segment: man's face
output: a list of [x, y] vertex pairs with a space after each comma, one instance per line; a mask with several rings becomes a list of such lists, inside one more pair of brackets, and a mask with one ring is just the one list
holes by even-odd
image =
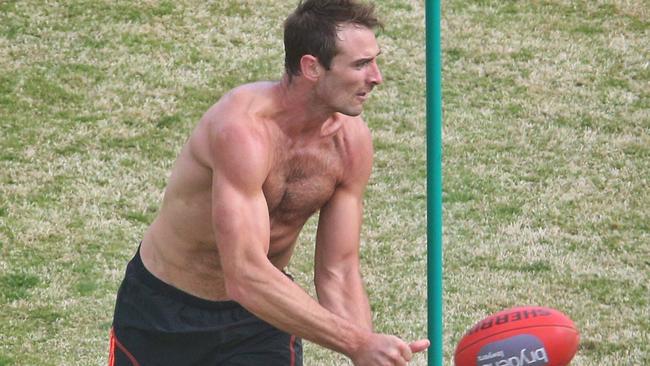
[[324, 70], [323, 76], [319, 81], [317, 88], [319, 95], [336, 111], [351, 116], [356, 116], [362, 113], [364, 103], [372, 89], [383, 82], [381, 73], [376, 62], [377, 57], [380, 53], [374, 33], [371, 29], [352, 24], [346, 24], [339, 30], [337, 44], [338, 53], [332, 60], [330, 70]]

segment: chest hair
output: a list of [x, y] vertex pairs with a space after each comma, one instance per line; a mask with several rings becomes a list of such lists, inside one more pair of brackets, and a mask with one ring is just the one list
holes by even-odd
[[321, 208], [331, 197], [341, 177], [343, 169], [342, 156], [334, 140], [315, 147], [292, 150], [281, 153], [281, 158], [269, 175], [263, 188], [266, 197], [270, 215], [273, 221], [288, 222], [303, 221]]

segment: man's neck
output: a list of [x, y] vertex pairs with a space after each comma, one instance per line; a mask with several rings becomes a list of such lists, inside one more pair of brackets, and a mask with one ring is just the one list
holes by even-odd
[[314, 92], [313, 85], [298, 76], [291, 79], [286, 75], [275, 86], [277, 92], [274, 94], [278, 96], [278, 107], [272, 119], [276, 121], [282, 130], [291, 138], [319, 138], [331, 136], [337, 132], [341, 126], [341, 116], [320, 102]]

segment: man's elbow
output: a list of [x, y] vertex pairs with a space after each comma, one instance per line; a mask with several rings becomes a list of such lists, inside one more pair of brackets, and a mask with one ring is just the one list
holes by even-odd
[[260, 290], [265, 286], [265, 277], [259, 273], [248, 271], [239, 270], [235, 269], [224, 273], [224, 281], [226, 293], [231, 300], [236, 302], [245, 307], [256, 304], [255, 303], [259, 300], [254, 297], [260, 294]]
[[231, 273], [226, 273], [224, 281], [226, 293], [229, 298], [233, 301], [237, 302], [241, 304], [246, 301], [246, 293], [250, 292], [247, 288], [247, 281], [244, 275], [235, 271]]
[[239, 303], [244, 306], [246, 301], [249, 301], [250, 297], [256, 293], [259, 288], [260, 282], [264, 279], [261, 275], [264, 265], [264, 260], [259, 260], [253, 256], [241, 255], [230, 255], [228, 260], [222, 262], [222, 271], [225, 290], [228, 297], [232, 300]]

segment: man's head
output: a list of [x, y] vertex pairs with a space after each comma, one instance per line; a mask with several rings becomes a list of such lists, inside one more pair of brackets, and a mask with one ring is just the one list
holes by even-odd
[[311, 55], [317, 58], [319, 62], [326, 70], [330, 69], [332, 60], [338, 52], [337, 43], [338, 32], [343, 26], [352, 25], [373, 29], [382, 25], [374, 13], [374, 6], [360, 3], [354, 0], [303, 0], [292, 14], [286, 20], [284, 25], [285, 69], [289, 77], [301, 75], [300, 62], [303, 55]]

